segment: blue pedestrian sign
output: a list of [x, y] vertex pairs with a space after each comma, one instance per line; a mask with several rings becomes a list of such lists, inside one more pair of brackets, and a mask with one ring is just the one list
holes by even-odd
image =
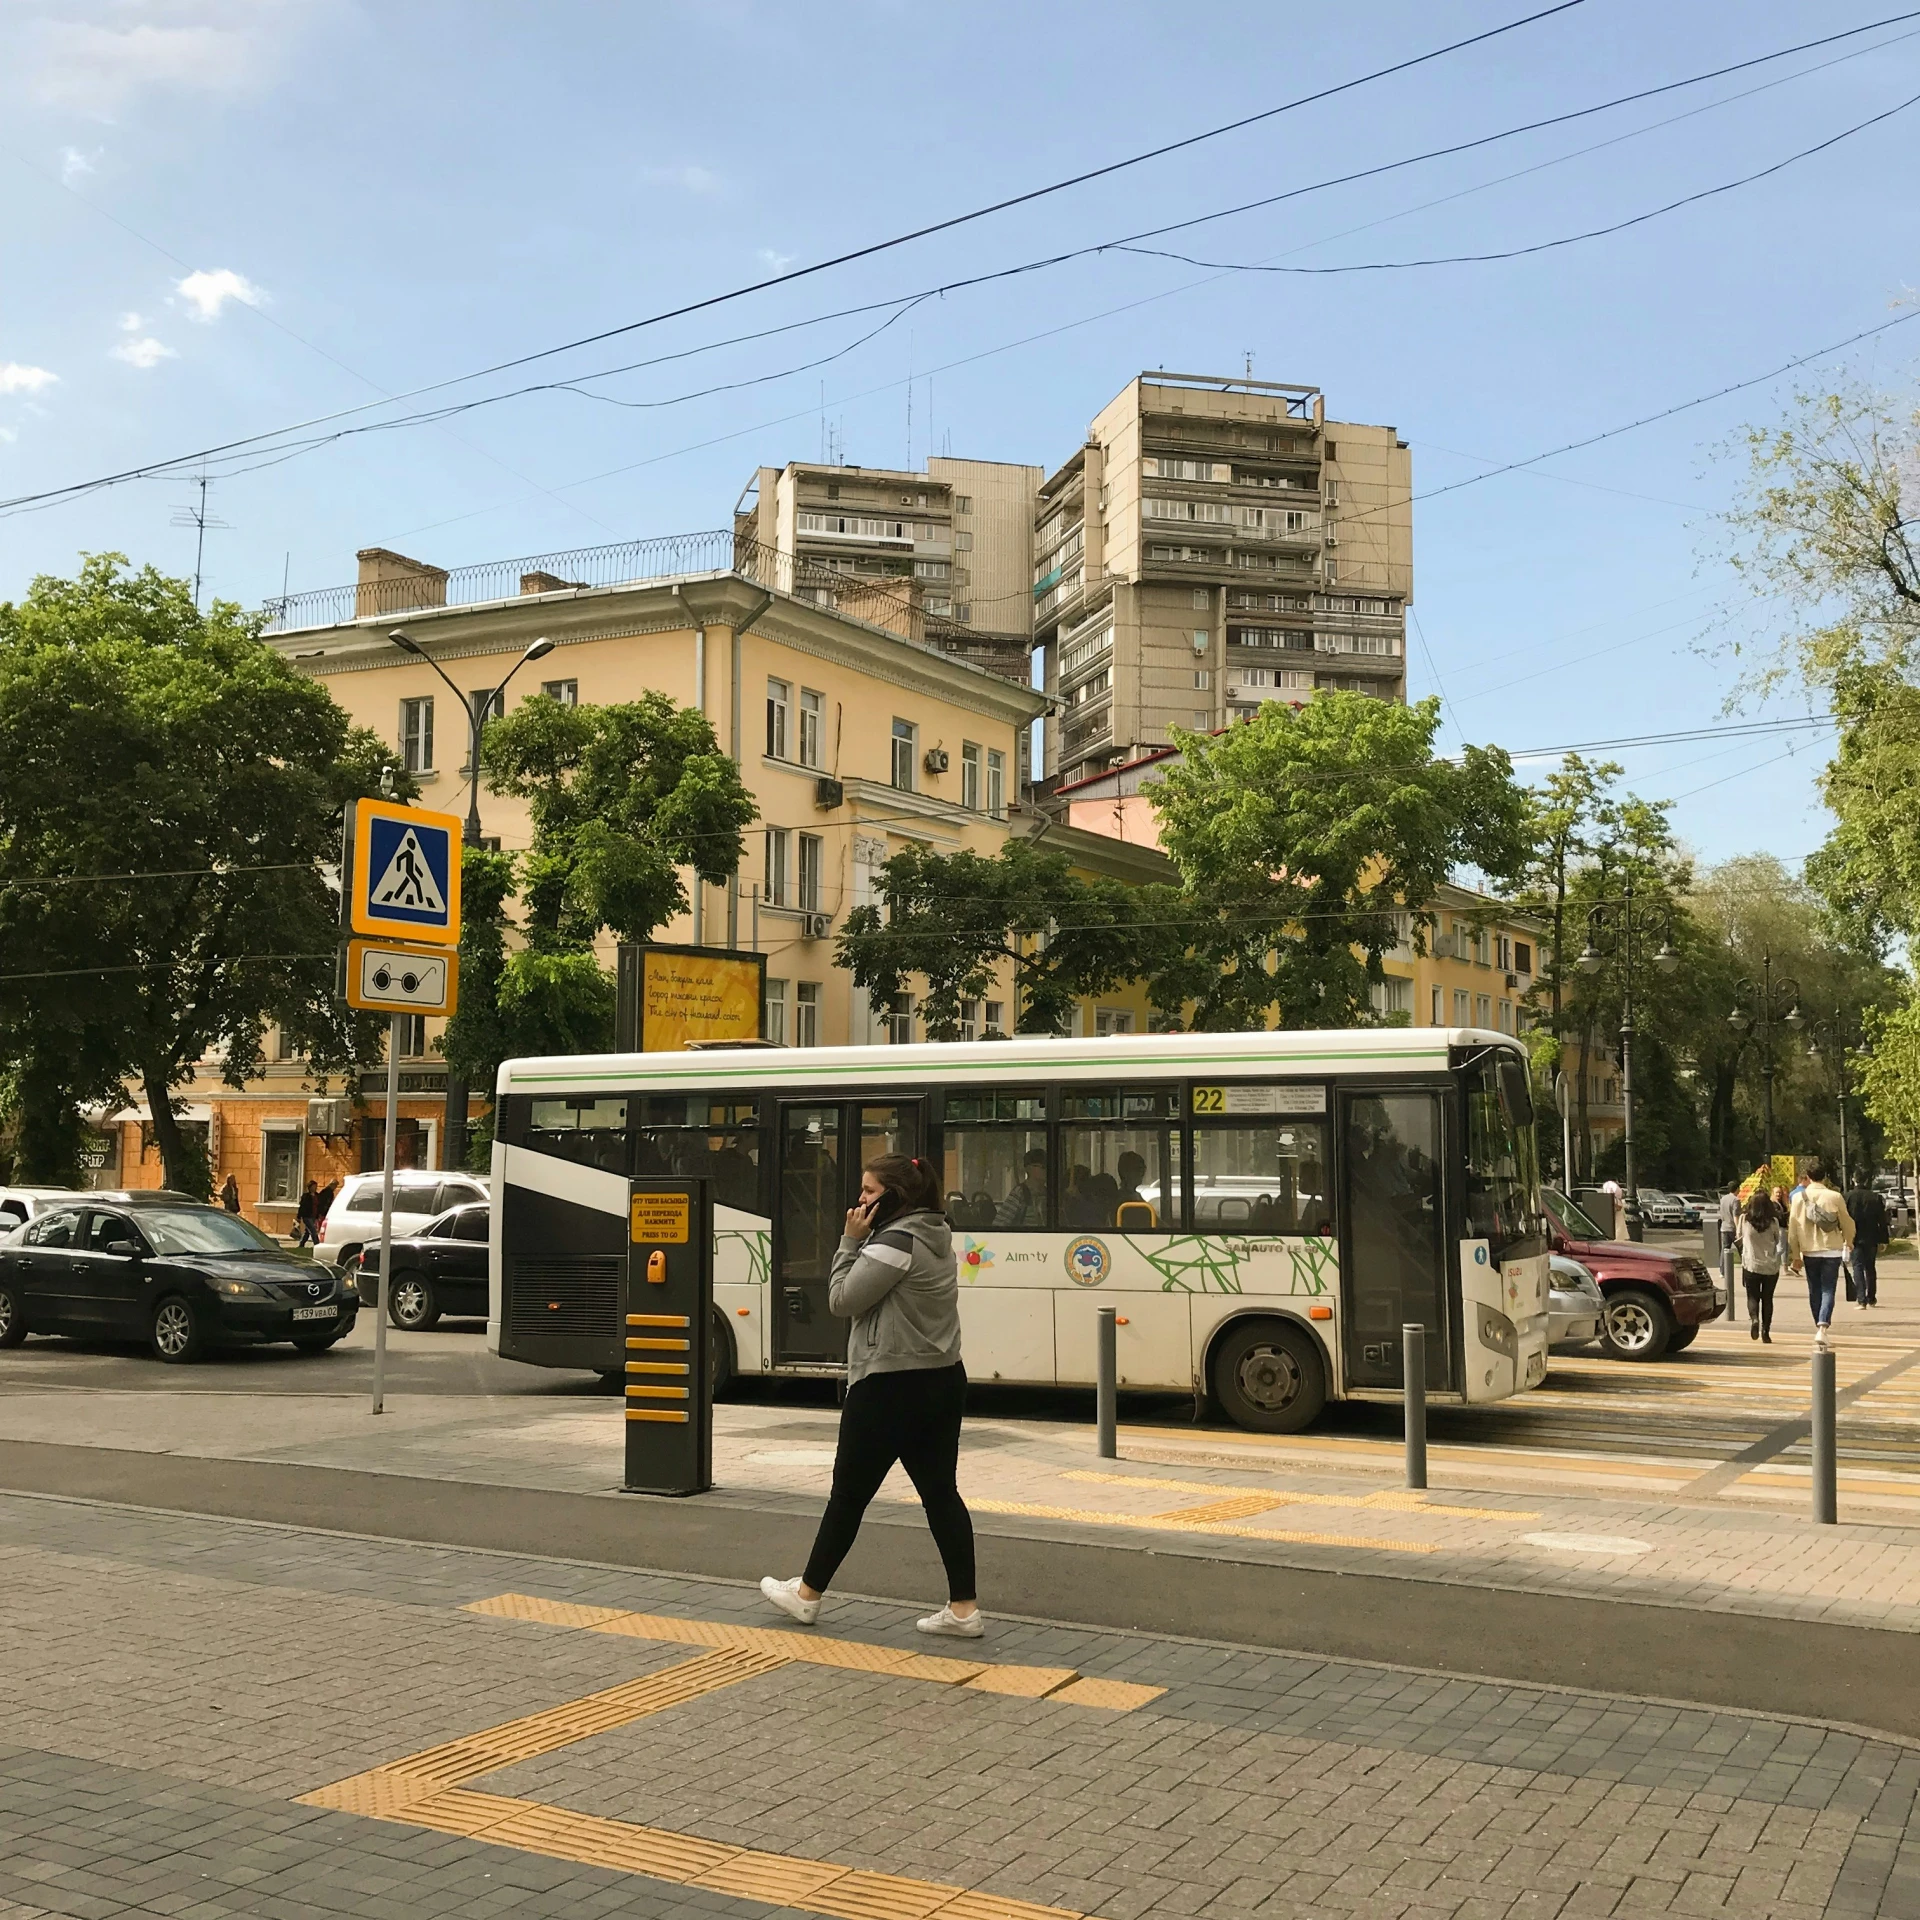
[[388, 800], [360, 799], [348, 808], [346, 879], [350, 932], [432, 945], [457, 945], [460, 932], [460, 819], [454, 815], [420, 810]]

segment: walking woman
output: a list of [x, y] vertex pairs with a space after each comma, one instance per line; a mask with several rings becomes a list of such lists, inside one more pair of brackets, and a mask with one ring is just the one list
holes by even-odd
[[977, 1639], [985, 1631], [976, 1600], [973, 1528], [955, 1479], [967, 1380], [960, 1356], [957, 1269], [937, 1175], [929, 1162], [891, 1153], [869, 1164], [830, 1271], [829, 1305], [836, 1316], [850, 1319], [847, 1381], [830, 1496], [805, 1572], [796, 1579], [763, 1578], [760, 1589], [769, 1602], [802, 1624], [814, 1624], [824, 1594], [856, 1538], [864, 1513], [897, 1460], [905, 1468], [921, 1500], [948, 1578], [948, 1605], [916, 1622], [921, 1632]]
[[1775, 1291], [1780, 1271], [1787, 1254], [1786, 1216], [1765, 1187], [1756, 1186], [1741, 1215], [1739, 1253], [1750, 1324], [1750, 1338], [1770, 1343]]
[[1817, 1351], [1826, 1349], [1842, 1259], [1854, 1239], [1854, 1225], [1842, 1195], [1829, 1184], [1823, 1161], [1810, 1162], [1804, 1183], [1794, 1193], [1788, 1224], [1790, 1266], [1805, 1273], [1815, 1328], [1813, 1345]]

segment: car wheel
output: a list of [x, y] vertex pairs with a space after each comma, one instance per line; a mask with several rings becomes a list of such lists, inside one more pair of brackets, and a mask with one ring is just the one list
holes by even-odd
[[718, 1400], [732, 1384], [735, 1375], [736, 1365], [731, 1329], [719, 1309], [714, 1308], [712, 1315], [708, 1374], [711, 1399]]
[[1215, 1349], [1210, 1370], [1214, 1397], [1237, 1426], [1262, 1432], [1291, 1432], [1303, 1430], [1319, 1415], [1326, 1401], [1325, 1369], [1316, 1344], [1306, 1332], [1274, 1319], [1243, 1322], [1229, 1328]]
[[402, 1271], [393, 1275], [391, 1305], [389, 1311], [390, 1323], [396, 1327], [410, 1331], [430, 1329], [439, 1321], [441, 1310], [431, 1282], [425, 1275], [412, 1271]]
[[1608, 1294], [1602, 1325], [1603, 1348], [1611, 1358], [1641, 1362], [1658, 1360], [1667, 1352], [1676, 1328], [1670, 1311], [1659, 1295], [1636, 1287]]
[[1681, 1328], [1676, 1328], [1669, 1339], [1667, 1349], [1669, 1353], [1683, 1351], [1696, 1341], [1699, 1331], [1698, 1325]]
[[0, 1285], [0, 1348], [16, 1347], [26, 1339], [27, 1330], [18, 1294], [10, 1285]]
[[204, 1337], [200, 1316], [189, 1300], [175, 1294], [164, 1299], [154, 1309], [150, 1338], [152, 1350], [161, 1361], [171, 1364], [190, 1363], [200, 1358], [204, 1350]]

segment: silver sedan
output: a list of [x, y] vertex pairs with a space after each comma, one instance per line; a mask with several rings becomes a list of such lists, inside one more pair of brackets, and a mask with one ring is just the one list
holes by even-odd
[[1594, 1274], [1580, 1262], [1559, 1253], [1551, 1255], [1549, 1306], [1549, 1349], [1569, 1351], [1585, 1346], [1600, 1338], [1605, 1301]]

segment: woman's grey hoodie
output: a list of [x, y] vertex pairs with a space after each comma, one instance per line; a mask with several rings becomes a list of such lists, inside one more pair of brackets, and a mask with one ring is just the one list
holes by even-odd
[[901, 1215], [864, 1239], [844, 1236], [832, 1262], [828, 1303], [835, 1316], [851, 1319], [847, 1377], [849, 1388], [870, 1373], [937, 1369], [961, 1360], [957, 1273], [950, 1224], [940, 1212], [918, 1211]]

